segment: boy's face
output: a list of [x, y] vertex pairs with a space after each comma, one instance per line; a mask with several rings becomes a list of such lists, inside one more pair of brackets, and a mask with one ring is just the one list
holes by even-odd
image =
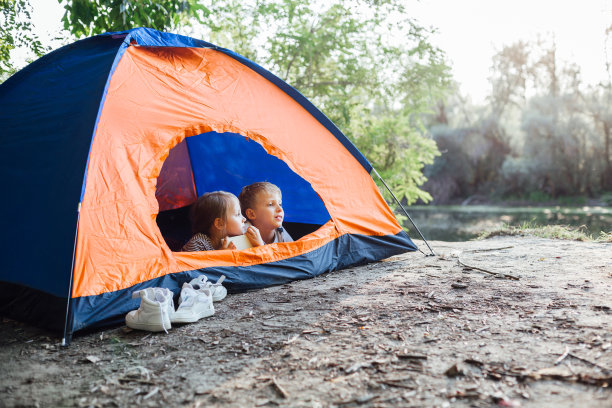
[[227, 211], [225, 229], [228, 236], [235, 236], [244, 234], [246, 225], [245, 224], [245, 219], [242, 215], [239, 201], [235, 198]]
[[284, 211], [282, 207], [282, 197], [280, 193], [276, 192], [269, 192], [264, 190], [257, 193], [253, 208], [248, 208], [245, 212], [249, 220], [254, 226], [263, 231], [273, 230], [282, 226], [284, 215]]

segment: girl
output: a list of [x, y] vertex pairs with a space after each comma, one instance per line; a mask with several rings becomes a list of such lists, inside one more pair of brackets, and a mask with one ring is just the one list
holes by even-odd
[[[236, 249], [235, 245], [227, 240], [227, 236], [233, 236], [245, 234], [246, 227], [245, 223], [246, 219], [242, 216], [240, 204], [236, 196], [228, 192], [222, 191], [216, 191], [201, 195], [191, 208], [192, 227], [193, 237], [183, 246], [182, 250], [186, 252], [225, 249]], [[249, 230], [247, 236], [255, 234], [259, 236], [258, 232]]]

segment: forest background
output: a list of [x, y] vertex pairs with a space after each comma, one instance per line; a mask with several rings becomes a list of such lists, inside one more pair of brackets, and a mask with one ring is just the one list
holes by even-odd
[[423, 26], [410, 16], [409, 2], [401, 0], [334, 0], [309, 2], [294, 0], [95, 0], [58, 0], [64, 9], [64, 30], [54, 38], [38, 38], [30, 18], [33, 7], [29, 0], [0, 0], [0, 82], [22, 68], [10, 57], [16, 48], [28, 48], [31, 61], [54, 48], [91, 35], [143, 26], [201, 38], [244, 55], [288, 82], [320, 108], [358, 147], [404, 203], [412, 203], [536, 202], [582, 204], [593, 200], [602, 205], [612, 205], [612, 170], [611, 157], [612, 99], [611, 62], [607, 53], [612, 34], [612, 22], [601, 34], [605, 39], [605, 66], [607, 78], [595, 84], [583, 82], [580, 65], [559, 59], [554, 38], [544, 37], [534, 40], [520, 40], [502, 47], [492, 59], [490, 69], [490, 91], [483, 104], [473, 104], [454, 81], [445, 52], [432, 44], [431, 37], [435, 29]]

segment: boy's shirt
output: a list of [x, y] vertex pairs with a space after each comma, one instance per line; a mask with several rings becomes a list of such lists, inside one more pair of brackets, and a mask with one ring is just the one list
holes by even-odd
[[[289, 234], [283, 227], [280, 227], [275, 230], [274, 234], [274, 238], [272, 242], [269, 243], [293, 242], [294, 241], [292, 237]], [[246, 223], [247, 227], [253, 225], [249, 222], [251, 221], [246, 221]]]

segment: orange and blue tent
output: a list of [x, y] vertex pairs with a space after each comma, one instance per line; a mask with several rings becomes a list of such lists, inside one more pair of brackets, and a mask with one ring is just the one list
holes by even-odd
[[[0, 270], [0, 314], [59, 331], [69, 340], [74, 332], [120, 322], [128, 311], [138, 308], [138, 300], [131, 297], [132, 292], [149, 287], [167, 287], [177, 294], [183, 282], [205, 273], [212, 281], [225, 274], [227, 287], [234, 292], [277, 285], [415, 250], [415, 245], [401, 227], [371, 177], [372, 165], [329, 119], [293, 87], [255, 63], [231, 51], [197, 39], [141, 28], [99, 35], [69, 44], [35, 61], [0, 85], [0, 165], [5, 193], [1, 201], [3, 264]], [[296, 241], [240, 250], [181, 252], [180, 247], [189, 237], [188, 207], [204, 192], [222, 190], [238, 194], [243, 185], [265, 180], [282, 188], [286, 228]]]

